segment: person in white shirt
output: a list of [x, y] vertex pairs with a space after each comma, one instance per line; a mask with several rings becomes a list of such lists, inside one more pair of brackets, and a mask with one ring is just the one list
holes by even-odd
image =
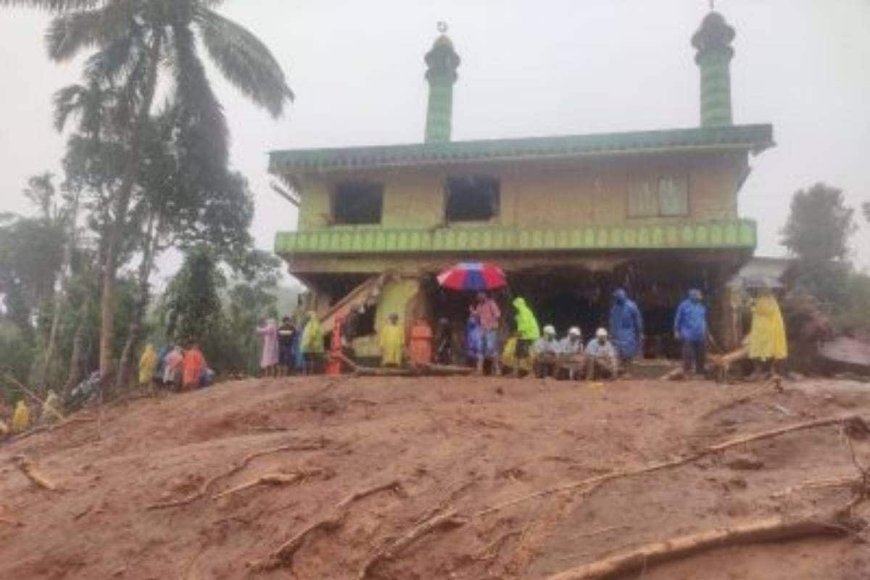
[[546, 325], [543, 329], [543, 335], [533, 344], [535, 373], [538, 378], [544, 378], [555, 375], [558, 359], [561, 352], [560, 346], [560, 342], [557, 337], [555, 328], [551, 325]]
[[618, 369], [618, 359], [616, 349], [609, 340], [607, 329], [599, 328], [596, 332], [596, 337], [589, 342], [585, 352], [587, 360], [587, 380], [606, 379], [611, 379], [616, 377]]
[[582, 377], [585, 366], [584, 344], [582, 338], [582, 333], [578, 327], [571, 327], [568, 332], [567, 336], [561, 340], [559, 344], [560, 352], [560, 373], [564, 369], [569, 380], [574, 380]]

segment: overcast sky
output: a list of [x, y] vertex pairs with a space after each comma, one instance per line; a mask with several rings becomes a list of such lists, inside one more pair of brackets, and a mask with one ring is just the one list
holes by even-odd
[[[270, 250], [275, 231], [296, 227], [295, 209], [270, 191], [266, 154], [271, 149], [421, 142], [427, 97], [422, 58], [436, 36], [436, 21], [445, 20], [462, 62], [454, 103], [454, 139], [497, 138], [690, 127], [699, 124], [698, 74], [689, 40], [708, 8], [703, 0], [227, 0], [222, 11], [264, 39], [284, 66], [297, 99], [284, 117], [276, 122], [222, 83], [217, 83], [233, 135], [232, 163], [249, 178], [258, 203], [254, 231], [259, 246]], [[870, 0], [719, 0], [716, 7], [737, 30], [732, 68], [732, 93], [735, 123], [773, 123], [777, 147], [751, 160], [753, 170], [740, 195], [741, 214], [759, 220], [759, 255], [782, 255], [778, 240], [792, 192], [820, 180], [843, 189], [851, 206], [870, 199]], [[64, 141], [51, 127], [51, 93], [78, 77], [77, 66], [48, 63], [42, 41], [48, 18], [26, 10], [0, 10], [0, 57], [6, 69], [0, 94], [0, 211], [24, 211], [27, 207], [20, 193], [29, 175], [57, 168]], [[870, 230], [861, 216], [859, 234], [853, 239], [858, 265], [870, 268]]]

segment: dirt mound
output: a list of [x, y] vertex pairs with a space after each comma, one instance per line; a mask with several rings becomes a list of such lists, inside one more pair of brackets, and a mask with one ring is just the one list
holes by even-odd
[[[141, 400], [105, 408], [98, 420], [77, 422], [0, 448], [0, 578], [169, 578], [434, 579], [579, 578], [579, 567], [654, 542], [777, 519], [789, 522], [815, 517], [848, 504], [855, 494], [858, 465], [870, 465], [870, 443], [859, 422], [827, 421], [849, 415], [870, 417], [870, 390], [856, 383], [790, 382], [781, 394], [756, 385], [630, 381], [611, 384], [574, 384], [547, 380], [331, 378], [242, 381], [195, 393]], [[870, 551], [861, 542], [856, 519], [870, 516], [864, 503], [854, 508], [850, 521], [827, 522], [821, 532], [769, 544], [749, 540], [658, 565], [648, 552], [625, 578], [666, 579], [862, 579], [870, 577]], [[59, 488], [56, 492], [38, 487], [18, 468], [15, 456], [26, 455], [35, 471]]]

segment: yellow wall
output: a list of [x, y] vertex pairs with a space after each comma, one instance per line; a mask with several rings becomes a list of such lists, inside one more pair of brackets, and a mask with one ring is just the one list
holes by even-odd
[[[524, 162], [488, 166], [478, 165], [448, 172], [438, 168], [407, 168], [375, 172], [362, 172], [309, 176], [303, 180], [299, 230], [308, 230], [329, 226], [330, 194], [336, 182], [358, 178], [384, 183], [384, 207], [381, 228], [428, 228], [443, 225], [444, 199], [444, 181], [448, 175], [487, 174], [499, 177], [501, 184], [500, 215], [491, 223], [503, 226], [575, 226], [619, 223], [624, 221], [639, 222], [665, 222], [671, 220], [704, 220], [737, 218], [737, 192], [741, 175], [746, 165], [746, 157], [743, 153], [610, 159], [578, 161]], [[628, 186], [633, 180], [653, 179], [661, 175], [683, 175], [689, 178], [689, 216], [674, 218], [628, 218], [627, 213]], [[378, 226], [338, 226], [363, 229]], [[469, 227], [475, 224], [461, 224], [454, 227]]]

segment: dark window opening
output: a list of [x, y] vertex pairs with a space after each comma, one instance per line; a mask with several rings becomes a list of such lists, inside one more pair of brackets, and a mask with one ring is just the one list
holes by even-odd
[[451, 177], [447, 179], [446, 192], [446, 218], [447, 222], [458, 221], [487, 221], [497, 216], [499, 212], [500, 188], [499, 182], [496, 178], [487, 176], [470, 176], [466, 177]]
[[380, 224], [383, 210], [383, 185], [375, 183], [356, 182], [340, 183], [335, 188], [332, 202], [333, 224]]

